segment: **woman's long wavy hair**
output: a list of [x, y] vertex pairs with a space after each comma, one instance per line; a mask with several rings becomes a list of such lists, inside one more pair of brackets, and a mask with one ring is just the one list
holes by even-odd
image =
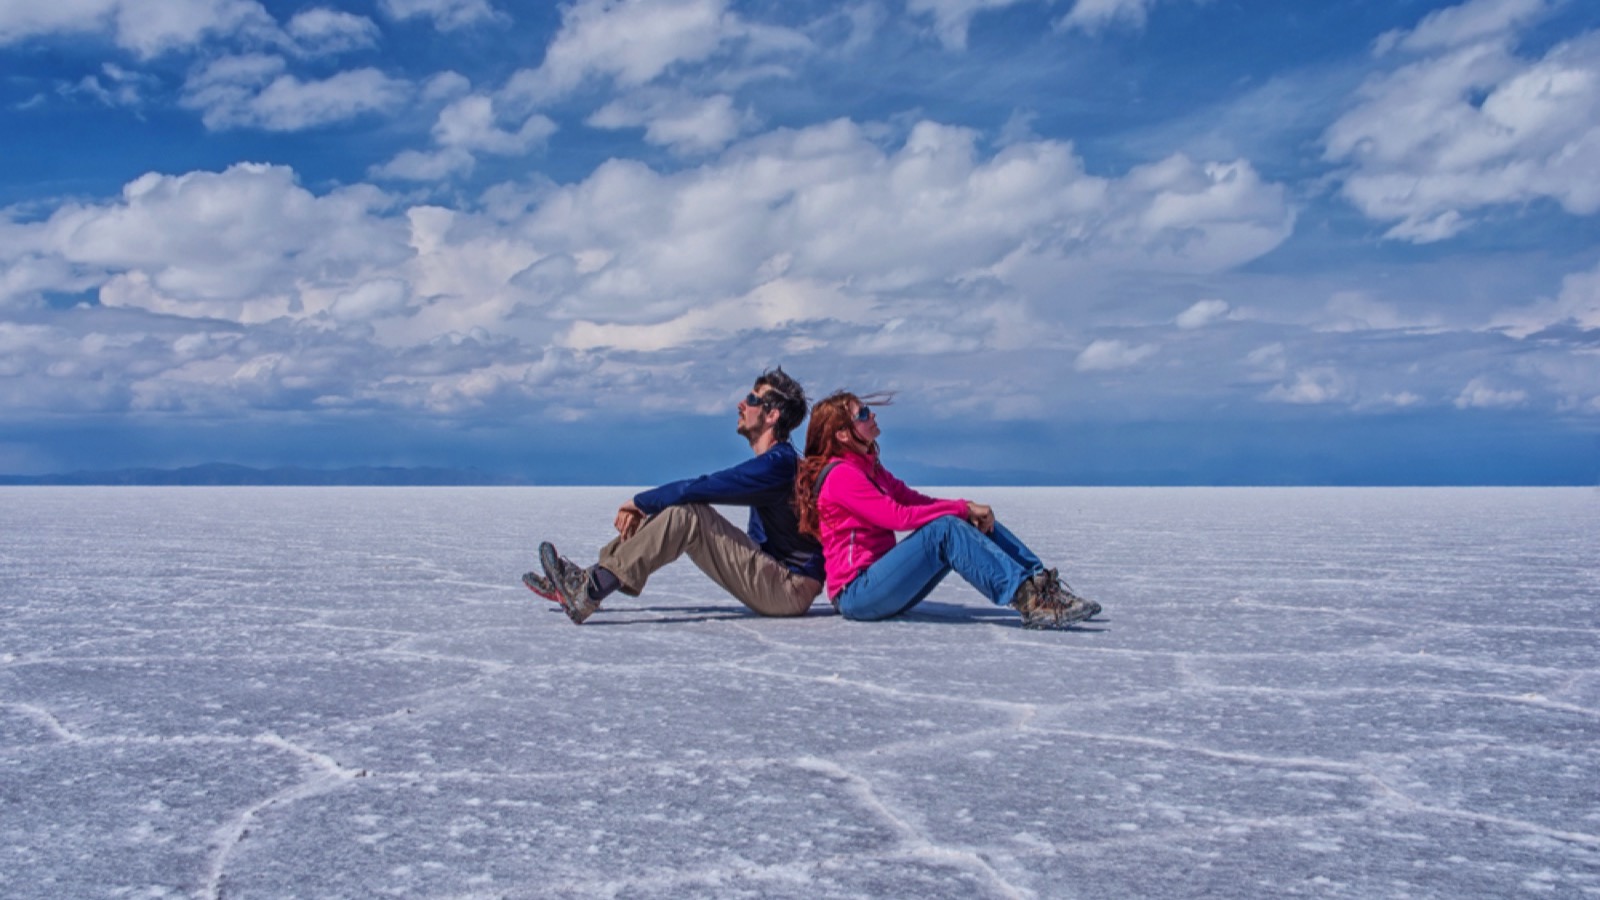
[[[846, 391], [838, 391], [819, 401], [811, 409], [804, 450], [804, 454], [797, 471], [793, 501], [801, 533], [820, 540], [817, 480], [829, 460], [864, 451], [859, 442], [839, 440], [840, 430], [854, 436], [854, 423], [851, 411], [852, 404], [888, 405], [893, 394], [872, 394], [864, 399]], [[876, 456], [879, 448], [875, 442], [864, 450], [868, 456]]]

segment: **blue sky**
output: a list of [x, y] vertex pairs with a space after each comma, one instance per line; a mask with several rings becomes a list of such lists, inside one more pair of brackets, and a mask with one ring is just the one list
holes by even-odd
[[718, 465], [741, 451], [732, 408], [758, 371], [780, 362], [818, 396], [839, 388], [899, 391], [883, 418], [885, 454], [904, 476], [940, 483], [1600, 483], [1600, 6], [1568, 0], [1295, 4], [1254, 0], [896, 0], [837, 3], [665, 0], [516, 4], [487, 0], [262, 3], [255, 0], [0, 0], [0, 473], [196, 464], [474, 466], [549, 482], [646, 483]]

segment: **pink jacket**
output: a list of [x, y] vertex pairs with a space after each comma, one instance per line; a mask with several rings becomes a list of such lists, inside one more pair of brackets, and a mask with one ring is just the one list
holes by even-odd
[[876, 459], [855, 453], [840, 457], [824, 481], [818, 498], [819, 530], [825, 561], [828, 597], [832, 600], [857, 576], [896, 544], [895, 531], [912, 531], [943, 515], [966, 516], [966, 500], [932, 498], [914, 491], [883, 468]]

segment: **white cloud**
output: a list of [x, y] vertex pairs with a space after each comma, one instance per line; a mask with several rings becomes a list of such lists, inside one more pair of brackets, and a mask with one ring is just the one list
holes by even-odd
[[1324, 132], [1325, 159], [1346, 165], [1342, 194], [1370, 218], [1393, 223], [1387, 237], [1421, 243], [1445, 240], [1472, 226], [1475, 211], [1549, 197], [1573, 214], [1588, 215], [1600, 210], [1600, 32], [1589, 32], [1552, 48], [1540, 59], [1519, 58], [1511, 49], [1512, 28], [1532, 17], [1543, 5], [1531, 2], [1476, 3], [1445, 12], [1464, 12], [1456, 19], [1431, 19], [1414, 31], [1387, 44], [1436, 52], [1370, 80], [1361, 90], [1356, 103]]
[[1508, 309], [1496, 314], [1490, 324], [1491, 328], [1502, 329], [1516, 337], [1525, 337], [1553, 326], [1571, 324], [1583, 329], [1594, 330], [1600, 329], [1600, 264], [1593, 269], [1567, 275], [1557, 296], [1540, 300], [1530, 305]]
[[586, 124], [600, 128], [644, 127], [646, 141], [684, 155], [709, 153], [719, 150], [738, 137], [747, 126], [753, 124], [752, 115], [735, 110], [731, 96], [723, 95], [701, 98], [674, 92], [658, 91], [641, 91], [611, 102], [590, 116]]
[[[411, 90], [407, 82], [391, 78], [375, 69], [367, 68], [339, 73], [322, 80], [302, 81], [292, 76], [281, 76], [265, 87], [241, 110], [234, 110], [229, 124], [258, 126], [269, 130], [294, 131], [339, 121], [367, 113], [392, 111], [405, 101]], [[227, 112], [211, 111], [212, 116], [228, 116]]]
[[[932, 17], [935, 32], [945, 47], [952, 50], [965, 49], [972, 20], [981, 13], [1027, 3], [1040, 3], [1040, 0], [906, 0], [908, 14]], [[1094, 36], [1112, 26], [1121, 25], [1137, 29], [1145, 26], [1150, 10], [1159, 0], [1072, 0], [1070, 10], [1056, 21], [1055, 28], [1064, 31], [1080, 31]], [[1053, 4], [1056, 0], [1042, 0], [1045, 5]]]
[[126, 372], [130, 344], [139, 343], [143, 335], [118, 335], [113, 337], [97, 332], [82, 334], [52, 325], [36, 325], [0, 321], [0, 407], [9, 410], [37, 410], [57, 415], [119, 407], [127, 403]]
[[109, 33], [117, 45], [147, 59], [167, 51], [192, 47], [212, 35], [257, 33], [265, 35], [277, 31], [274, 21], [256, 0], [37, 0], [13, 0], [0, 4], [0, 45], [15, 43], [36, 36], [79, 33]]
[[1137, 270], [1206, 271], [1243, 261], [1280, 241], [1291, 218], [1279, 190], [1236, 168], [1211, 169], [1185, 162], [1111, 181], [1086, 175], [1068, 145], [1046, 141], [1014, 145], [987, 159], [978, 157], [976, 133], [933, 123], [918, 124], [899, 148], [886, 152], [853, 123], [841, 121], [807, 129], [775, 132], [734, 147], [717, 162], [666, 177], [632, 162], [612, 161], [579, 184], [559, 189], [545, 200], [528, 227], [552, 245], [608, 248], [608, 262], [566, 295], [590, 311], [657, 321], [709, 296], [742, 295], [760, 262], [787, 252], [790, 275], [830, 282], [849, 280], [853, 291], [869, 294], [929, 286], [943, 292], [968, 279], [996, 279], [1052, 305], [1061, 294], [1062, 269], [1130, 266]]
[[136, 108], [144, 104], [145, 92], [159, 87], [159, 78], [144, 73], [132, 71], [113, 63], [103, 63], [99, 75], [86, 75], [76, 84], [63, 89], [63, 93], [87, 95], [107, 106]]
[[538, 69], [525, 71], [515, 88], [524, 88], [537, 99], [547, 99], [569, 92], [591, 76], [608, 76], [624, 87], [646, 84], [678, 62], [705, 60], [732, 36], [733, 16], [725, 11], [726, 0], [638, 0], [616, 3], [605, 0], [581, 0], [564, 11], [562, 29], [546, 49], [545, 59]]
[[627, 90], [651, 83], [674, 67], [701, 63], [738, 45], [750, 56], [805, 52], [812, 46], [805, 37], [788, 29], [753, 25], [727, 9], [727, 0], [581, 0], [564, 10], [562, 28], [548, 46], [539, 68], [522, 70], [513, 77], [507, 87], [508, 96], [544, 103], [573, 91], [590, 79], [604, 78]]
[[251, 90], [267, 83], [286, 69], [287, 63], [282, 56], [268, 54], [240, 54], [213, 59], [198, 67], [188, 75], [186, 86], [187, 99], [206, 105], [220, 105], [224, 102], [239, 102], [248, 97]]
[[411, 287], [412, 297], [425, 299], [413, 314], [375, 325], [378, 340], [388, 346], [412, 346], [449, 333], [517, 334], [534, 322], [538, 346], [553, 344], [555, 327], [545, 322], [541, 311], [552, 299], [535, 293], [517, 282], [517, 275], [553, 253], [562, 244], [535, 240], [523, 235], [524, 222], [505, 226], [482, 217], [433, 206], [415, 206], [405, 212], [412, 256], [398, 272]]
[[542, 115], [529, 116], [513, 131], [499, 127], [493, 99], [485, 96], [468, 96], [452, 103], [442, 110], [433, 129], [433, 134], [440, 146], [503, 155], [518, 155], [547, 140], [556, 129], [555, 122]]
[[1229, 304], [1219, 299], [1209, 299], [1196, 302], [1177, 317], [1174, 322], [1179, 328], [1187, 330], [1199, 329], [1223, 318], [1230, 310]]
[[1345, 380], [1336, 369], [1328, 367], [1315, 367], [1296, 372], [1293, 383], [1277, 385], [1265, 395], [1267, 400], [1299, 405], [1310, 405], [1331, 403], [1344, 398], [1347, 392]]
[[1286, 374], [1288, 367], [1287, 351], [1285, 345], [1279, 341], [1253, 349], [1245, 358], [1246, 364], [1258, 370], [1260, 375], [1254, 380], [1276, 380]]
[[455, 71], [445, 71], [430, 77], [423, 85], [421, 91], [421, 99], [428, 102], [440, 102], [453, 100], [470, 93], [472, 85], [469, 79]]
[[936, 35], [948, 49], [965, 49], [970, 22], [978, 13], [988, 10], [1000, 9], [1032, 0], [907, 0], [906, 5], [907, 12], [913, 15], [924, 15], [933, 17]]
[[1165, 160], [1131, 170], [1125, 178], [1107, 183], [1104, 214], [1082, 236], [1092, 238], [1083, 249], [1101, 261], [1178, 271], [1219, 271], [1264, 254], [1281, 243], [1291, 232], [1295, 216], [1281, 186], [1265, 182], [1247, 161], [1199, 163], [1177, 154]]
[[338, 53], [377, 45], [379, 34], [377, 26], [371, 19], [345, 12], [319, 7], [297, 13], [284, 28], [300, 52], [314, 55]]
[[304, 81], [283, 71], [286, 65], [282, 57], [255, 54], [220, 58], [192, 72], [185, 85], [182, 103], [187, 108], [199, 110], [207, 127], [215, 131], [233, 128], [259, 128], [271, 131], [298, 131], [371, 113], [393, 111], [414, 92], [409, 82], [392, 78], [373, 68], [341, 72], [322, 80]]
[[1147, 20], [1149, 10], [1157, 0], [1075, 0], [1072, 8], [1057, 25], [1064, 29], [1077, 29], [1093, 35], [1112, 25], [1122, 24], [1141, 29]]
[[778, 279], [759, 286], [744, 296], [728, 298], [696, 307], [665, 322], [649, 324], [612, 324], [581, 321], [574, 323], [566, 339], [568, 345], [577, 349], [608, 347], [625, 350], [651, 352], [748, 330], [774, 331], [802, 322], [826, 318], [852, 319], [858, 307], [849, 296], [828, 285], [787, 279]]
[[1502, 390], [1493, 388], [1486, 378], [1480, 377], [1471, 380], [1460, 393], [1454, 402], [1455, 406], [1461, 409], [1478, 408], [1482, 409], [1511, 408], [1521, 406], [1527, 402], [1528, 396], [1526, 392], [1520, 389]]
[[60, 2], [56, 3], [8, 2], [0, 5], [0, 44], [11, 44], [35, 36], [60, 33], [101, 31], [108, 28], [120, 5], [119, 0], [91, 0], [91, 2]]
[[95, 273], [86, 272], [25, 236], [20, 229], [8, 229], [13, 232], [9, 236], [0, 230], [0, 238], [9, 241], [12, 253], [0, 255], [0, 309], [37, 306], [45, 293], [81, 293], [97, 287], [101, 280]]
[[[87, 406], [194, 409], [243, 404], [427, 406], [513, 402], [526, 392], [530, 358], [554, 345], [582, 357], [585, 389], [607, 390], [641, 362], [606, 368], [607, 353], [642, 354], [686, 388], [680, 406], [706, 402], [693, 377], [756, 353], [898, 355], [911, 372], [987, 384], [966, 358], [1056, 349], [1083, 332], [1066, 326], [1105, 298], [1092, 286], [1098, 278], [1208, 272], [1244, 261], [1268, 243], [1225, 236], [1231, 228], [1280, 234], [1292, 218], [1279, 189], [1242, 167], [1175, 160], [1111, 178], [1088, 175], [1069, 144], [1032, 139], [989, 154], [974, 131], [925, 122], [888, 147], [878, 131], [845, 120], [747, 139], [700, 165], [660, 173], [636, 161], [612, 160], [570, 185], [535, 178], [484, 196], [483, 211], [426, 206], [398, 209], [393, 198], [367, 186], [314, 194], [283, 167], [245, 164], [220, 172], [144, 176], [108, 202], [65, 205], [44, 219], [0, 216], [0, 303], [37, 310], [50, 292], [98, 290], [101, 305], [81, 312], [85, 321], [118, 316], [191, 324], [185, 334], [235, 322], [250, 338], [240, 349], [154, 363], [161, 371], [109, 395], [81, 384]], [[517, 123], [498, 121], [498, 104], [467, 95], [437, 131], [462, 156], [524, 146]], [[1155, 354], [1155, 344], [1131, 341], [1098, 347], [1083, 358], [1090, 367], [1138, 363]], [[234, 60], [228, 63], [271, 80], [281, 59]], [[1070, 370], [1075, 358], [1044, 351], [1042, 372]], [[435, 346], [434, 337], [475, 335], [458, 347]]]
[[1532, 359], [1526, 361], [1526, 372], [1535, 377], [1542, 393], [1554, 399], [1554, 408], [1561, 413], [1600, 414], [1600, 349], [1591, 346], [1575, 351], [1534, 354]]
[[277, 31], [274, 21], [261, 5], [253, 0], [122, 0], [115, 15], [117, 42], [147, 57], [168, 49], [195, 45], [209, 35], [251, 33], [266, 35]]
[[1159, 348], [1152, 344], [1132, 345], [1120, 340], [1107, 340], [1103, 339], [1094, 341], [1077, 356], [1074, 366], [1078, 372], [1119, 370], [1134, 367], [1158, 352]]
[[1396, 393], [1385, 393], [1379, 399], [1377, 405], [1402, 409], [1416, 406], [1424, 402], [1422, 397], [1409, 391], [1401, 391]]
[[995, 345], [983, 316], [974, 314], [966, 322], [926, 317], [894, 317], [870, 329], [860, 329], [830, 344], [833, 348], [847, 355], [875, 358], [887, 356], [942, 358], [1000, 348]]
[[1375, 48], [1381, 55], [1397, 48], [1414, 52], [1447, 49], [1488, 40], [1498, 40], [1548, 13], [1552, 7], [1550, 0], [1472, 0], [1458, 6], [1437, 10], [1429, 14], [1413, 29], [1387, 32], [1378, 39]]
[[833, 49], [847, 56], [858, 52], [870, 45], [872, 41], [881, 31], [890, 18], [890, 13], [880, 4], [866, 0], [845, 5], [832, 15], [845, 26], [846, 38]]
[[371, 170], [372, 177], [420, 181], [435, 181], [472, 171], [479, 153], [508, 156], [521, 155], [546, 142], [557, 128], [553, 120], [539, 114], [526, 115], [516, 130], [501, 127], [494, 99], [483, 95], [470, 95], [452, 101], [439, 114], [432, 131], [436, 149], [430, 152], [411, 150], [403, 151], [390, 161]]
[[[930, 346], [1019, 348], [1033, 345], [1089, 296], [1061, 295], [1062, 278], [1052, 275], [1041, 288], [1030, 281], [1034, 269], [1145, 271], [1196, 272], [1237, 264], [1273, 241], [1225, 239], [1217, 228], [1282, 234], [1291, 216], [1278, 189], [1233, 166], [1212, 167], [1181, 160], [1114, 180], [1087, 176], [1068, 145], [1047, 141], [1015, 144], [985, 159], [974, 132], [927, 122], [915, 127], [899, 148], [883, 149], [861, 126], [843, 121], [801, 130], [775, 132], [735, 146], [714, 161], [666, 175], [632, 161], [612, 160], [578, 183], [542, 186], [480, 218], [440, 209], [413, 216], [413, 295], [461, 298], [426, 305], [404, 325], [384, 325], [386, 342], [428, 330], [517, 329], [517, 317], [534, 316], [560, 323], [573, 347], [667, 353], [748, 331], [846, 348], [871, 338], [902, 353]], [[976, 301], [993, 284], [1011, 304]], [[438, 269], [425, 286], [414, 274], [423, 263]], [[829, 330], [842, 321], [856, 325], [842, 335]]]
[[350, 188], [319, 197], [301, 188], [287, 168], [242, 163], [219, 173], [197, 172], [181, 176], [146, 175], [127, 185], [120, 200], [101, 205], [66, 205], [44, 222], [13, 228], [13, 238], [36, 257], [57, 258], [82, 271], [100, 272], [101, 303], [188, 316], [208, 316], [258, 322], [289, 313], [299, 307], [302, 284], [355, 280], [373, 266], [394, 265], [409, 257], [404, 226], [375, 215], [388, 201], [372, 188]]
[[475, 168], [476, 160], [472, 153], [460, 148], [442, 148], [431, 151], [403, 150], [389, 161], [369, 169], [368, 176], [375, 179], [426, 182], [434, 182], [469, 173]]
[[380, 278], [360, 283], [349, 289], [338, 293], [336, 298], [329, 307], [330, 314], [336, 319], [345, 320], [364, 321], [402, 312], [407, 308], [410, 297], [409, 283], [397, 278]]
[[381, 0], [380, 6], [384, 13], [393, 18], [403, 20], [420, 17], [426, 17], [432, 19], [436, 27], [442, 30], [453, 30], [495, 20], [499, 17], [488, 0]]
[[1316, 327], [1321, 330], [1340, 332], [1401, 329], [1423, 327], [1439, 327], [1443, 323], [1436, 317], [1403, 313], [1396, 305], [1380, 301], [1362, 292], [1338, 291], [1330, 298]]

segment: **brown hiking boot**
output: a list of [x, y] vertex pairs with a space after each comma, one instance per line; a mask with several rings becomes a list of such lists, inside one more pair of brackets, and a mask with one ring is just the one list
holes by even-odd
[[1021, 584], [1009, 605], [1018, 611], [1022, 618], [1023, 627], [1031, 629], [1064, 629], [1092, 614], [1085, 600], [1069, 593], [1064, 594], [1070, 601], [1063, 600], [1057, 581], [1048, 571], [1030, 577]]
[[[1071, 615], [1069, 617], [1070, 621], [1078, 621], [1091, 618], [1102, 611], [1101, 605], [1095, 601], [1076, 595], [1066, 583], [1060, 579], [1057, 570], [1052, 568], [1044, 573], [1048, 580], [1047, 591], [1065, 606]], [[1084, 611], [1081, 616], [1076, 614], [1076, 610], [1081, 607]]]

